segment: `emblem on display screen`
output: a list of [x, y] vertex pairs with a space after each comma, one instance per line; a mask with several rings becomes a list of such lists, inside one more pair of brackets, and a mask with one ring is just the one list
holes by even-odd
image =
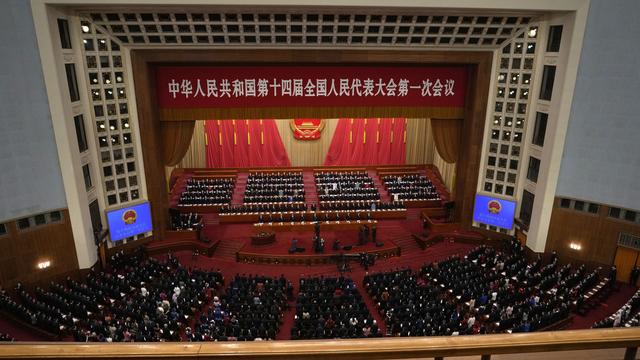
[[321, 131], [324, 129], [325, 123], [323, 119], [294, 119], [290, 121], [290, 126], [293, 132], [295, 138], [301, 140], [315, 140], [319, 139], [321, 135]]
[[495, 200], [492, 200], [488, 202], [487, 207], [488, 207], [488, 211], [493, 214], [498, 214], [502, 210], [502, 206], [499, 201]]
[[122, 219], [125, 224], [130, 225], [135, 223], [137, 218], [137, 213], [135, 210], [131, 209], [126, 211], [125, 211], [122, 216]]

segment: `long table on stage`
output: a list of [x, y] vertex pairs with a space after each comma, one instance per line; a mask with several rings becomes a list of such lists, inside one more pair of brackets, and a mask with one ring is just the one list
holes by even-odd
[[336, 220], [339, 215], [341, 221], [357, 221], [359, 216], [361, 221], [368, 219], [405, 219], [407, 213], [406, 209], [398, 209], [396, 210], [327, 210], [314, 212], [310, 211], [265, 212], [256, 212], [236, 214], [220, 214], [220, 223], [254, 223], [259, 221], [262, 215], [262, 222], [280, 222], [280, 215], [286, 222], [291, 220], [300, 221], [304, 215], [304, 221], [312, 221], [315, 213], [318, 221], [332, 220]]
[[[315, 222], [308, 222], [281, 222], [259, 223], [254, 223], [254, 229], [259, 232], [283, 232], [306, 231], [315, 231]], [[356, 230], [365, 225], [370, 226], [377, 225], [377, 220], [347, 220], [345, 221], [324, 221], [320, 222], [320, 229], [325, 231], [346, 230]]]

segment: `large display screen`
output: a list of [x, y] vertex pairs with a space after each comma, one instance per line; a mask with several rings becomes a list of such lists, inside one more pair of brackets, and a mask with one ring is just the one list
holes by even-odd
[[107, 211], [107, 217], [109, 230], [111, 241], [117, 241], [143, 233], [152, 231], [152, 223], [150, 209], [150, 205], [147, 201], [140, 204], [123, 208], [117, 210]]
[[507, 229], [512, 229], [516, 206], [516, 202], [488, 196], [476, 194], [473, 218], [474, 221]]

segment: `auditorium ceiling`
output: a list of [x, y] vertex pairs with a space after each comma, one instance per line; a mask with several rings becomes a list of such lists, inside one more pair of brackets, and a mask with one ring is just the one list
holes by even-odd
[[179, 9], [138, 6], [126, 8], [82, 8], [79, 12], [81, 18], [96, 25], [102, 32], [107, 33], [124, 45], [133, 47], [186, 46], [192, 47], [205, 46], [268, 48], [281, 47], [321, 48], [325, 47], [336, 48], [440, 48], [468, 50], [489, 50], [498, 48], [514, 36], [519, 35], [542, 14], [538, 13], [494, 12], [490, 13], [449, 11], [423, 9], [388, 9], [384, 11], [359, 8], [339, 8], [273, 7], [260, 9], [238, 6], [232, 8], [214, 7], [184, 7]]

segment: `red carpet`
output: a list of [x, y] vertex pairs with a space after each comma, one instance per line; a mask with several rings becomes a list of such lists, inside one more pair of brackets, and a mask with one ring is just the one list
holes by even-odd
[[[387, 249], [395, 247], [395, 243], [387, 236], [378, 236], [377, 239], [385, 244], [383, 247], [376, 247], [374, 243], [370, 241], [366, 244], [362, 246], [358, 245], [358, 230], [351, 230], [349, 231], [322, 231], [321, 236], [325, 241], [325, 249], [323, 254], [332, 255], [337, 255], [341, 253], [352, 254], [361, 252]], [[258, 253], [270, 255], [286, 255], [290, 253], [288, 251], [291, 246], [292, 239], [298, 239], [297, 246], [306, 249], [299, 255], [314, 255], [312, 238], [315, 233], [307, 231], [305, 232], [284, 232], [276, 233], [276, 243], [267, 245], [256, 246], [247, 241], [241, 249], [244, 252]], [[336, 239], [340, 239], [340, 246], [352, 246], [352, 250], [333, 250], [332, 245]], [[383, 232], [379, 228], [378, 233]]]
[[619, 287], [618, 291], [613, 291], [610, 296], [606, 299], [606, 303], [602, 303], [590, 310], [583, 316], [579, 314], [575, 314], [572, 324], [566, 329], [570, 330], [590, 328], [594, 323], [603, 319], [614, 313], [630, 299], [632, 295], [636, 292], [637, 288], [625, 283], [618, 283]]
[[312, 204], [318, 204], [319, 200], [318, 199], [315, 182], [315, 179], [313, 171], [303, 171], [303, 178], [305, 194], [305, 201], [308, 206]]
[[233, 205], [239, 205], [243, 204], [245, 190], [247, 185], [248, 173], [238, 173], [236, 178], [236, 182], [231, 201], [230, 203]]

